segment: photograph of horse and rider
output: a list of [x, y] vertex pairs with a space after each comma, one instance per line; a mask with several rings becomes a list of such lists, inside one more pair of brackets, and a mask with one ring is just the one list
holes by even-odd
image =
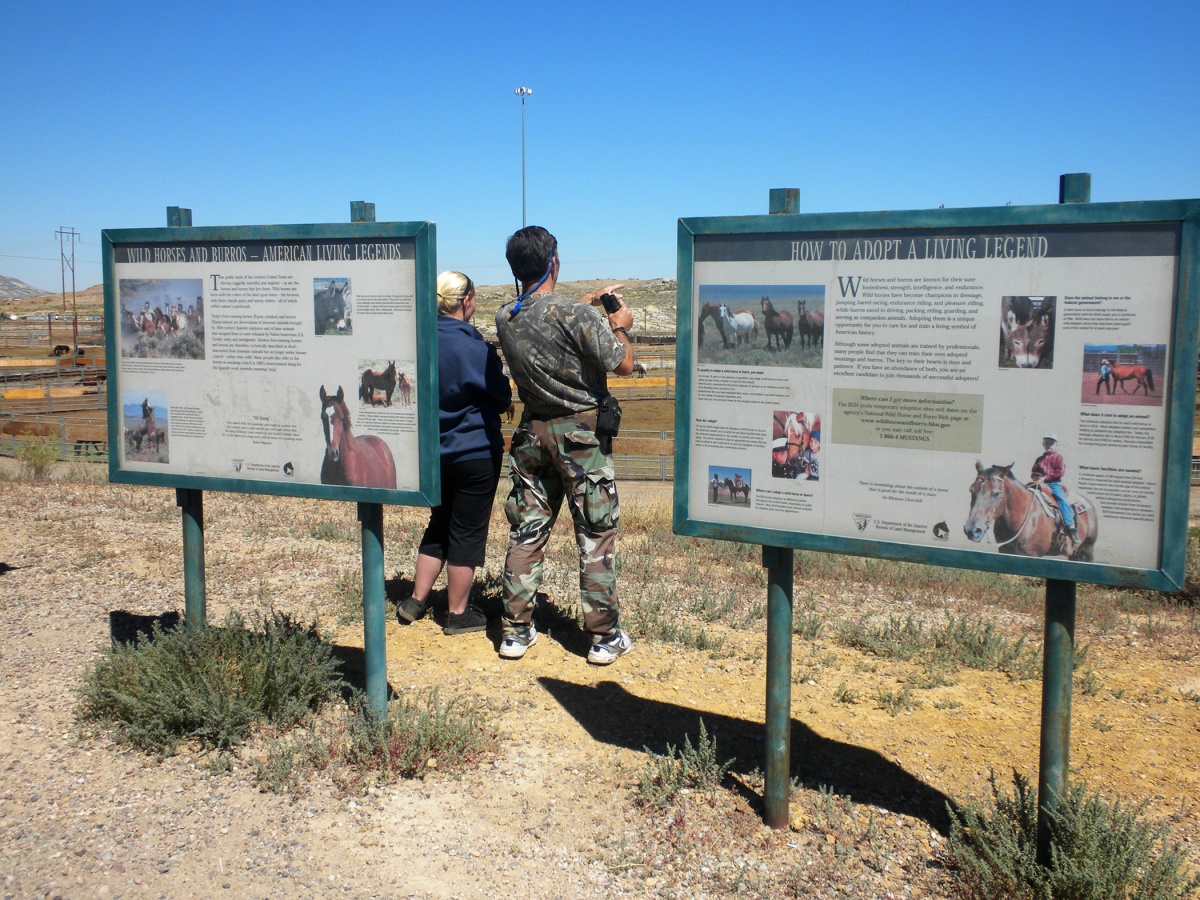
[[170, 462], [168, 439], [168, 407], [166, 391], [158, 390], [125, 390], [122, 397], [123, 441], [124, 460], [131, 461], [166, 464]]
[[743, 504], [749, 509], [750, 501], [752, 469], [723, 466], [709, 466], [707, 492], [709, 504]]
[[697, 361], [701, 364], [819, 368], [823, 366], [825, 322], [825, 285], [701, 284], [699, 288], [699, 313], [696, 321]]
[[1166, 344], [1085, 344], [1081, 389], [1081, 403], [1093, 405], [1121, 405], [1162, 406], [1164, 401], [1164, 389], [1167, 355]]
[[120, 343], [122, 356], [128, 358], [185, 359], [200, 360], [206, 359], [205, 346], [203, 280], [198, 278], [173, 279], [119, 279]]
[[976, 476], [970, 487], [970, 506], [963, 530], [970, 542], [995, 544], [996, 552], [1035, 557], [1064, 556], [1074, 561], [1092, 562], [1099, 533], [1099, 514], [1091, 499], [1066, 486], [1067, 463], [1056, 433], [1047, 431], [1042, 437], [1042, 452], [1032, 463], [1027, 480], [1014, 473], [1017, 464], [984, 466], [980, 460], [975, 462]]

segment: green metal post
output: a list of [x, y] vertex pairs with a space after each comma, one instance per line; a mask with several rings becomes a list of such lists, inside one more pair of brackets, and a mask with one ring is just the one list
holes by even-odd
[[788, 214], [793, 215], [799, 212], [800, 190], [795, 188], [769, 189], [769, 214]]
[[[789, 822], [792, 645], [793, 607], [793, 572], [794, 554], [791, 548], [763, 546], [763, 565], [767, 571], [768, 589], [767, 612], [767, 652], [765, 725], [766, 741], [764, 803], [764, 823], [775, 829], [787, 829]], [[797, 214], [799, 205], [799, 189], [770, 189], [769, 214]]]
[[[1050, 822], [1060, 799], [1066, 795], [1069, 771], [1071, 708], [1073, 683], [1074, 637], [1076, 614], [1076, 582], [1047, 578], [1046, 593], [1043, 660], [1043, 680], [1038, 793], [1037, 859], [1042, 866], [1050, 863]], [[1086, 173], [1060, 175], [1059, 203], [1090, 203], [1091, 175]]]
[[1042, 865], [1050, 864], [1050, 820], [1066, 790], [1068, 781], [1076, 603], [1076, 582], [1047, 578], [1045, 619], [1038, 804], [1037, 860]]
[[185, 622], [188, 628], [199, 629], [206, 627], [206, 595], [204, 549], [203, 492], [196, 489], [176, 488], [176, 504], [181, 510], [183, 537], [183, 551], [185, 594]]
[[364, 649], [367, 695], [372, 707], [379, 712], [385, 712], [387, 705], [387, 687], [383, 531], [383, 506], [377, 503], [358, 503], [358, 516], [362, 526], [362, 560], [364, 615]]
[[[185, 597], [185, 623], [189, 629], [202, 629], [206, 627], [206, 596], [203, 509], [203, 492], [196, 489], [176, 488], [176, 504], [181, 510]], [[192, 209], [174, 206], [167, 207], [167, 227], [192, 227]]]
[[767, 569], [768, 587], [767, 610], [766, 731], [765, 784], [764, 793], [764, 823], [773, 829], [786, 829], [789, 823], [792, 641], [793, 606], [793, 549], [763, 546], [763, 565]]
[[[361, 525], [364, 617], [364, 654], [366, 670], [366, 686], [369, 702], [377, 712], [384, 713], [387, 705], [385, 582], [383, 540], [383, 505], [378, 503], [358, 503], [358, 515]], [[351, 201], [351, 222], [375, 222], [375, 203], [366, 201]]]

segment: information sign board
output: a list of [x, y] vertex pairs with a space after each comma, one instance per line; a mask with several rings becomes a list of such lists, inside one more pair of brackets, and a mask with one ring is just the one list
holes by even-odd
[[[680, 533], [1071, 580], [1171, 589], [1182, 585], [1197, 353], [1197, 222], [1200, 200], [986, 209], [682, 219], [679, 224], [678, 388], [676, 442], [675, 525]], [[1077, 526], [1075, 538], [1063, 526], [1064, 507]]]
[[109, 471], [113, 482], [289, 495], [428, 506], [439, 501], [435, 275], [435, 226], [431, 223], [373, 223], [110, 230], [103, 232], [108, 383]]

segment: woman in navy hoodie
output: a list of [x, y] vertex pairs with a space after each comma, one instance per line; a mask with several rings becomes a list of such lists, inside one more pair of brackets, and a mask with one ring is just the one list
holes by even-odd
[[511, 408], [512, 394], [497, 352], [469, 322], [476, 310], [475, 289], [471, 280], [460, 272], [444, 271], [437, 279], [438, 312], [439, 400], [442, 503], [433, 510], [419, 549], [412, 596], [400, 602], [399, 616], [413, 623], [427, 612], [429, 592], [444, 566], [447, 571], [448, 614], [444, 633], [452, 635], [484, 630], [488, 621], [480, 608], [467, 604], [476, 568], [484, 563], [489, 522], [504, 449], [500, 415]]

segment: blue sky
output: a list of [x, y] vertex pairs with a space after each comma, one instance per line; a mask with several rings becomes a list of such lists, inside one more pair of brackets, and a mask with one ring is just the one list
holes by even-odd
[[350, 200], [374, 201], [379, 221], [435, 220], [439, 268], [458, 268], [485, 285], [507, 282], [503, 241], [521, 222], [521, 108], [513, 89], [525, 84], [529, 223], [547, 225], [560, 239], [564, 279], [675, 276], [677, 217], [766, 213], [770, 187], [800, 187], [802, 213], [1054, 203], [1060, 173], [1092, 172], [1094, 202], [1199, 197], [1200, 3], [840, 3], [505, 3], [60, 2], [0, 6], [4, 51], [0, 72], [0, 273], [52, 291], [61, 284], [57, 228], [77, 229], [77, 286], [100, 282], [100, 230], [164, 225], [167, 205], [191, 207], [196, 226], [349, 221]]

